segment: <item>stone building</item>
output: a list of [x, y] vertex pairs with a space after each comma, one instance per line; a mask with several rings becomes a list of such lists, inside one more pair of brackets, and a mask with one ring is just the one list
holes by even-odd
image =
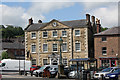
[[50, 64], [57, 65], [59, 64], [60, 54], [60, 37], [61, 37], [63, 41], [62, 46], [62, 56], [63, 60], [62, 60], [64, 65], [68, 65], [68, 61], [71, 59], [76, 58], [90, 58], [94, 57], [94, 40], [93, 36], [97, 31], [97, 25], [99, 28], [99, 24], [98, 26], [95, 21], [95, 17], [93, 16], [91, 17], [92, 19], [92, 23], [90, 20], [90, 16], [89, 14], [86, 14], [86, 19], [77, 20], [67, 21], [59, 21], [54, 19], [49, 22], [45, 23], [42, 23], [41, 19], [40, 21], [39, 19], [38, 23], [33, 23], [32, 17], [30, 20], [29, 18], [29, 24], [25, 29], [25, 47], [26, 59], [30, 59], [31, 60], [33, 65], [41, 65]]
[[119, 65], [118, 64], [118, 60], [120, 57], [120, 42], [119, 44], [120, 40], [120, 35], [119, 30], [120, 32], [120, 27], [115, 27], [111, 28], [107, 30], [97, 34], [96, 33], [94, 38], [95, 50], [95, 58], [97, 59], [98, 63], [98, 67], [102, 67], [102, 66], [104, 67], [109, 67], [107, 66], [112, 67]]

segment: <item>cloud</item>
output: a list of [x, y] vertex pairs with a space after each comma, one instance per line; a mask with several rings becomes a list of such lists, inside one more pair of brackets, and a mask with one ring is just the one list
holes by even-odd
[[[89, 3], [85, 3], [84, 8], [85, 6], [86, 12], [86, 13], [90, 13], [90, 14], [95, 16], [99, 18], [101, 21], [102, 26], [105, 27], [111, 27], [118, 26], [118, 3], [105, 3], [107, 2], [103, 3], [101, 5], [101, 2], [98, 6], [97, 4], [99, 3], [90, 3], [90, 5]], [[88, 6], [87, 4], [88, 4], [89, 4]], [[89, 8], [87, 7], [89, 6]]]

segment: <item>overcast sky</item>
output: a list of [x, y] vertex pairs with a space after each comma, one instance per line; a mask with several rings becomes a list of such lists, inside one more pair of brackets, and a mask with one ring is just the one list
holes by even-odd
[[47, 1], [41, 0], [40, 1], [36, 0], [32, 1], [34, 0], [29, 1], [25, 0], [18, 0], [17, 2], [14, 0], [5, 0], [0, 3], [0, 24], [9, 25], [21, 26], [21, 27], [25, 28], [28, 24], [28, 19], [32, 17], [34, 21], [34, 23], [37, 23], [40, 18], [43, 22], [48, 22], [52, 20], [52, 19], [56, 19], [62, 21], [85, 19], [85, 14], [88, 13], [92, 16], [93, 15], [97, 18], [101, 20], [101, 23], [103, 27], [111, 27], [118, 26], [118, 0], [101, 0], [101, 2], [98, 2], [94, 0], [91, 0], [91, 2], [89, 2], [86, 0], [74, 0], [76, 1], [69, 0], [59, 1], [51, 0]]

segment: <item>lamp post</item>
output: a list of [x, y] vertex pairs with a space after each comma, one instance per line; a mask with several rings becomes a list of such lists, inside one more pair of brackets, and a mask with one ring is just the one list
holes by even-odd
[[61, 37], [60, 37], [59, 41], [60, 45], [60, 59], [59, 64], [62, 65], [62, 53], [61, 49], [63, 41]]

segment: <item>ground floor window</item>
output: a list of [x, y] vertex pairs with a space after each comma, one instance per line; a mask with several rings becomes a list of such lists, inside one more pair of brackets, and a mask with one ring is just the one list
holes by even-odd
[[101, 65], [105, 67], [109, 67], [110, 66], [109, 61], [110, 60], [101, 60]]
[[47, 65], [47, 59], [43, 59], [43, 65]]
[[36, 65], [36, 59], [32, 59], [32, 65]]
[[65, 57], [63, 60], [63, 65], [67, 66], [67, 59]]

